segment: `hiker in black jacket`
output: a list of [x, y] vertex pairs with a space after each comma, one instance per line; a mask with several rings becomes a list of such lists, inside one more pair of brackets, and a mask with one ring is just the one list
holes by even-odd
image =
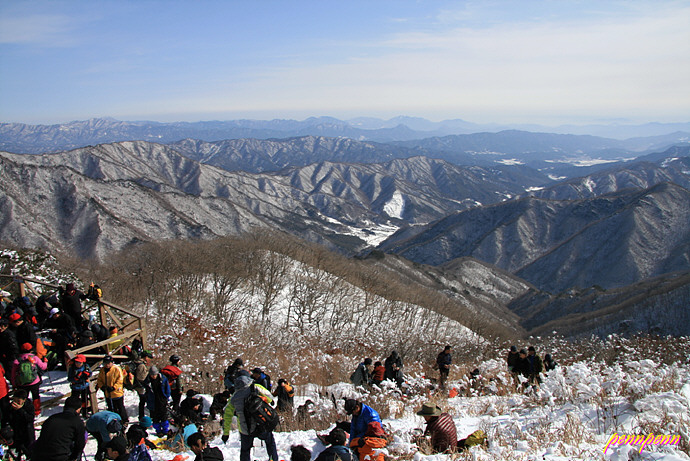
[[243, 369], [244, 364], [242, 359], [238, 357], [232, 364], [227, 367], [224, 373], [224, 384], [226, 389], [229, 390], [231, 394], [234, 393], [234, 380], [239, 376], [239, 372]]
[[80, 327], [82, 324], [82, 313], [81, 315], [82, 307], [81, 300], [86, 299], [86, 295], [85, 295], [75, 287], [74, 283], [68, 283], [64, 289], [60, 286], [58, 287], [59, 293], [59, 298], [61, 310], [72, 319], [75, 326]]
[[452, 347], [449, 345], [444, 348], [444, 350], [438, 354], [436, 361], [437, 366], [439, 370], [440, 375], [439, 380], [439, 389], [445, 389], [445, 384], [447, 380], [452, 362], [452, 354], [451, 356]]
[[555, 369], [558, 364], [552, 358], [551, 354], [547, 353], [543, 359], [544, 371], [547, 372]]
[[208, 447], [206, 438], [200, 431], [188, 436], [187, 443], [191, 450], [196, 456], [194, 461], [223, 461], [224, 459], [222, 452], [218, 447]]
[[43, 423], [39, 438], [31, 447], [32, 461], [76, 461], [80, 459], [85, 445], [85, 425], [78, 412], [81, 407], [81, 399], [77, 396], [72, 396], [66, 399], [62, 413], [52, 415]]
[[9, 446], [18, 453], [29, 457], [28, 447], [35, 441], [34, 418], [34, 408], [31, 401], [28, 400], [28, 393], [23, 389], [17, 389], [14, 393], [7, 414], [4, 416], [14, 432], [13, 443]]
[[9, 328], [9, 321], [5, 318], [0, 318], [0, 362], [3, 366], [7, 374], [11, 371], [13, 362], [19, 355], [19, 345], [15, 334], [13, 330]]
[[384, 365], [385, 367], [385, 379], [387, 379], [395, 382], [398, 387], [401, 387], [403, 382], [403, 374], [402, 370], [403, 366], [402, 360], [399, 355], [397, 351], [393, 350], [389, 357], [385, 359]]
[[350, 377], [350, 381], [356, 386], [369, 385], [372, 380], [371, 372], [372, 358], [365, 358], [365, 360], [359, 364], [357, 368]]
[[270, 376], [263, 372], [262, 369], [257, 367], [252, 370], [251, 375], [255, 383], [261, 385], [266, 389], [270, 391], [272, 390], [272, 385]]

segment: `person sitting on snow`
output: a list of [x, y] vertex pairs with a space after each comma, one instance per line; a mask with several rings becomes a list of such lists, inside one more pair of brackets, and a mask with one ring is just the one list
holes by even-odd
[[347, 439], [347, 435], [343, 429], [335, 428], [327, 436], [326, 441], [331, 445], [319, 454], [315, 461], [334, 461], [338, 460], [343, 461], [355, 461], [355, 456], [349, 448], [345, 446]]
[[385, 457], [384, 453], [381, 449], [385, 447], [388, 442], [385, 437], [385, 433], [380, 422], [373, 421], [368, 424], [366, 434], [362, 437], [351, 439], [350, 447], [359, 457], [359, 461], [384, 461]]
[[425, 403], [417, 414], [424, 417], [427, 425], [423, 435], [430, 438], [429, 442], [434, 453], [441, 453], [455, 450], [457, 446], [457, 430], [454, 422], [451, 416], [447, 413], [442, 411], [437, 405], [429, 403]]
[[224, 457], [221, 451], [218, 447], [208, 447], [206, 437], [200, 432], [191, 435], [187, 440], [191, 450], [196, 456], [194, 461], [223, 461]]
[[352, 419], [350, 425], [350, 439], [353, 440], [353, 439], [365, 436], [366, 431], [369, 423], [373, 421], [381, 422], [378, 412], [372, 408], [354, 399], [346, 399], [345, 404], [345, 410], [348, 415], [352, 415]]

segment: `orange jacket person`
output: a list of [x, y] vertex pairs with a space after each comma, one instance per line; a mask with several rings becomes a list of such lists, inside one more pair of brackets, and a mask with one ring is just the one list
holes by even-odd
[[107, 408], [108, 410], [119, 414], [124, 422], [128, 421], [128, 416], [124, 404], [124, 373], [120, 367], [114, 364], [114, 358], [109, 355], [104, 357], [103, 362], [103, 367], [99, 373], [96, 385], [97, 389], [103, 389], [105, 396]]
[[385, 437], [385, 433], [378, 421], [373, 421], [368, 423], [366, 432], [363, 437], [353, 439], [349, 446], [359, 454], [359, 461], [384, 461], [384, 453], [381, 449], [385, 447], [388, 442]]

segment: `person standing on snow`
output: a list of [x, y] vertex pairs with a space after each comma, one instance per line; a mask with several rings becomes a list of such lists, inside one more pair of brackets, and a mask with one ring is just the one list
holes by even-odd
[[448, 344], [441, 353], [437, 356], [436, 363], [438, 367], [440, 376], [439, 377], [439, 385], [440, 389], [445, 389], [445, 385], [449, 374], [450, 368], [452, 364], [452, 354], [451, 356], [452, 347]]
[[35, 416], [39, 416], [41, 412], [41, 406], [39, 389], [42, 380], [38, 371], [46, 371], [47, 367], [47, 359], [41, 359], [32, 352], [33, 346], [29, 343], [24, 343], [21, 347], [22, 353], [18, 358], [14, 360], [11, 375], [11, 381], [15, 389], [23, 389], [30, 393], [33, 401], [34, 412]]
[[152, 354], [144, 349], [141, 353], [132, 352], [133, 363], [133, 385], [134, 391], [136, 391], [139, 399], [138, 406], [138, 418], [141, 419], [145, 416], [145, 411], [147, 402], [146, 393], [148, 386], [147, 378], [148, 378], [150, 362]]
[[294, 399], [295, 389], [286, 379], [282, 378], [278, 380], [278, 385], [276, 389], [272, 394], [278, 398], [277, 409], [282, 412], [288, 412], [292, 413], [294, 406]]
[[509, 372], [510, 372], [515, 388], [519, 383], [518, 376], [520, 373], [519, 367], [520, 365], [520, 355], [516, 346], [512, 345], [506, 358], [507, 366]]
[[[251, 455], [251, 450], [253, 446], [255, 436], [249, 435], [249, 430], [244, 411], [245, 405], [245, 401], [252, 391], [253, 384], [261, 397], [266, 399], [269, 404], [273, 401], [271, 393], [261, 385], [255, 384], [250, 376], [239, 376], [234, 382], [235, 391], [228, 405], [232, 405], [234, 412], [238, 417], [239, 429], [241, 446], [240, 451], [240, 461], [250, 461]], [[275, 461], [279, 460], [275, 440], [272, 431], [268, 431], [255, 437], [266, 442], [266, 449], [271, 460]]]
[[92, 374], [90, 367], [86, 362], [86, 357], [82, 354], [77, 354], [68, 367], [68, 381], [70, 384], [72, 395], [79, 396], [82, 401], [82, 408], [81, 413], [85, 417], [88, 412], [90, 393], [90, 388], [89, 379]]
[[543, 363], [541, 357], [537, 355], [534, 346], [529, 346], [528, 351], [527, 360], [529, 364], [529, 370], [528, 377], [530, 386], [531, 385], [538, 390], [541, 382], [540, 374], [543, 370]]
[[182, 394], [182, 390], [181, 377], [182, 371], [178, 366], [181, 359], [178, 355], [174, 354], [169, 358], [170, 364], [161, 369], [161, 373], [166, 376], [170, 385], [171, 393], [172, 405], [173, 411], [179, 411], [179, 406]]
[[150, 367], [149, 378], [149, 385], [146, 392], [147, 405], [152, 419], [154, 428], [158, 437], [163, 437], [168, 433], [169, 427], [167, 407], [170, 396], [170, 386], [165, 375], [162, 374], [155, 365]]
[[103, 367], [100, 371], [97, 380], [96, 389], [103, 389], [108, 410], [118, 413], [121, 417], [124, 423], [128, 423], [128, 415], [124, 405], [124, 372], [118, 365], [114, 364], [114, 360], [112, 356], [108, 355], [103, 358]]

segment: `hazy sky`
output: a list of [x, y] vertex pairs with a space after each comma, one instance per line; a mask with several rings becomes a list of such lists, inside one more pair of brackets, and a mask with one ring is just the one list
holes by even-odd
[[22, 1], [0, 0], [0, 122], [52, 123], [107, 116], [125, 120], [193, 121], [204, 120], [296, 118], [327, 115], [343, 118], [359, 116], [393, 117], [400, 114], [435, 120], [459, 118], [475, 122], [531, 122], [549, 124], [618, 121], [690, 121], [690, 1], [406, 1], [296, 1]]

